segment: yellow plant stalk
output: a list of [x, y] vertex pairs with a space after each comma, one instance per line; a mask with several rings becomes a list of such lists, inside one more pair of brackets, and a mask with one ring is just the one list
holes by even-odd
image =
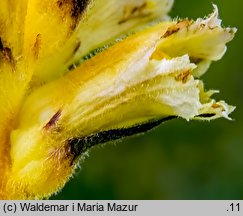
[[235, 28], [222, 28], [216, 5], [213, 13], [207, 18], [194, 21], [188, 19], [171, 21], [166, 15], [173, 2], [169, 0], [146, 0], [125, 1], [109, 0], [105, 1], [71, 0], [34, 0], [30, 1], [2, 0], [0, 4], [0, 131], [0, 199], [37, 199], [46, 198], [60, 190], [69, 179], [83, 155], [94, 145], [108, 142], [132, 135], [145, 132], [165, 121], [177, 117], [188, 119], [210, 120], [222, 117], [230, 119], [228, 115], [235, 109], [222, 101], [217, 102], [210, 97], [217, 91], [204, 91], [203, 82], [197, 79], [206, 72], [211, 62], [221, 59], [226, 50], [225, 44], [234, 38]]

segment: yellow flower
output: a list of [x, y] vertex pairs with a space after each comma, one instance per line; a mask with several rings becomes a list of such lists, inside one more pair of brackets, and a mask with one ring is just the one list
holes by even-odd
[[143, 0], [127, 1], [109, 0], [105, 1], [97, 0], [34, 0], [30, 1], [2, 0], [0, 4], [0, 121], [0, 175], [0, 199], [38, 199], [47, 197], [61, 189], [68, 180], [82, 157], [92, 146], [150, 130], [164, 121], [177, 117], [189, 120], [194, 119], [209, 120], [227, 116], [235, 109], [222, 101], [217, 102], [210, 97], [217, 91], [204, 91], [203, 82], [197, 79], [206, 72], [212, 62], [221, 59], [226, 50], [225, 44], [233, 38], [236, 28], [222, 28], [215, 5], [213, 13], [207, 18], [194, 21], [188, 19], [171, 21], [166, 15], [174, 2], [170, 0]]

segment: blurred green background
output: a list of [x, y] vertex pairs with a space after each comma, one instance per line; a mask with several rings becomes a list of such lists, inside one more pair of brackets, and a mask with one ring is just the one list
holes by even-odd
[[[72, 180], [66, 186], [63, 191], [51, 199], [243, 199], [243, 73], [242, 68], [243, 62], [243, 1], [237, 0], [213, 0], [218, 5], [224, 26], [234, 26], [239, 29], [235, 39], [228, 46], [228, 51], [221, 62], [214, 63], [204, 78], [206, 88], [221, 89], [220, 94], [216, 95], [216, 99], [222, 99], [238, 107], [232, 115], [234, 121], [229, 121], [222, 119], [211, 122], [189, 122], [179, 119], [168, 122], [145, 135], [127, 139], [115, 145], [111, 144], [101, 147], [96, 147], [90, 151], [90, 156], [84, 161]], [[175, 0], [175, 4], [171, 13], [172, 17], [186, 17], [193, 18], [202, 17], [212, 12], [212, 0]]]

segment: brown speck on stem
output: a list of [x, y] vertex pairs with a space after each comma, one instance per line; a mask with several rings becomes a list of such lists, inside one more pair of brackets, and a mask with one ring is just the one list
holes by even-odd
[[164, 33], [163, 38], [165, 38], [171, 36], [171, 35], [176, 33], [180, 30], [184, 28], [187, 28], [192, 22], [186, 19], [187, 20], [178, 21], [177, 24], [173, 25], [174, 26], [169, 27], [165, 34]]
[[50, 129], [54, 126], [55, 126], [61, 115], [61, 110], [57, 111], [59, 112], [56, 112], [46, 125], [44, 127], [45, 130], [49, 130]]
[[81, 45], [81, 42], [79, 40], [75, 47], [73, 51], [73, 55], [76, 54], [76, 53], [79, 49]]
[[138, 17], [145, 17], [150, 15], [150, 13], [145, 13], [144, 10], [145, 10], [147, 6], [147, 2], [144, 2], [143, 4], [136, 6], [128, 5], [124, 7], [123, 14], [123, 19], [118, 22], [119, 26], [120, 25], [132, 19], [134, 19]]
[[33, 54], [36, 60], [37, 59], [38, 59], [40, 49], [41, 43], [41, 34], [38, 34], [36, 37], [36, 38], [33, 48]]
[[181, 82], [185, 84], [188, 80], [189, 76], [190, 78], [191, 72], [192, 71], [186, 71], [182, 73], [175, 77], [175, 80], [178, 81], [183, 81]]
[[57, 3], [56, 3], [59, 9], [66, 14], [70, 14], [68, 15], [72, 18], [73, 22], [71, 26], [71, 29], [74, 30], [77, 25], [80, 18], [83, 14], [88, 6], [90, 2], [90, 0], [57, 0]]

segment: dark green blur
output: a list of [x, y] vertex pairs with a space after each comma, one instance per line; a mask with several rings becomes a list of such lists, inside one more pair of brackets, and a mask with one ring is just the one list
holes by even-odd
[[[82, 163], [81, 168], [60, 194], [51, 198], [56, 199], [243, 199], [243, 32], [243, 1], [237, 0], [213, 0], [218, 6], [224, 26], [233, 26], [239, 28], [236, 37], [228, 46], [228, 51], [222, 60], [214, 64], [203, 78], [207, 89], [220, 89], [220, 94], [216, 95], [216, 99], [223, 99], [230, 104], [237, 106], [235, 112], [231, 115], [234, 121], [229, 121], [222, 119], [211, 122], [187, 122], [181, 119], [173, 120], [162, 125], [158, 128], [145, 135], [127, 139], [122, 142], [94, 148], [87, 159]], [[175, 0], [175, 5], [171, 13], [171, 17], [188, 17], [193, 18], [202, 17], [212, 12], [212, 0]]]

